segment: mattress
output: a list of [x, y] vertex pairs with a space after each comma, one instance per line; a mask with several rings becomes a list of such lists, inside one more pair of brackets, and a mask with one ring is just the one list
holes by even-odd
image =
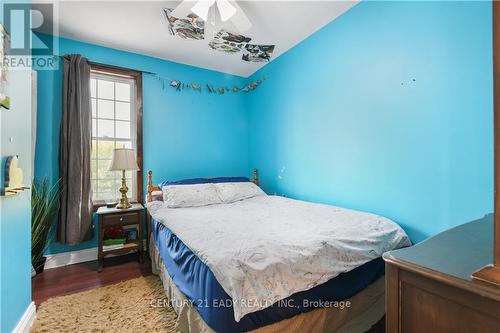
[[[310, 290], [327, 282], [340, 274], [354, 270], [381, 257], [384, 252], [409, 245], [409, 241], [403, 230], [392, 221], [378, 215], [327, 205], [317, 204], [275, 196], [258, 196], [228, 204], [217, 204], [199, 207], [179, 208], [170, 208], [162, 203], [148, 203], [148, 210], [152, 217], [175, 235], [172, 242], [181, 243], [210, 271], [225, 293], [230, 296], [234, 319], [238, 322], [247, 315], [265, 309], [279, 301], [288, 300], [290, 296]], [[300, 304], [288, 307], [301, 309]]]
[[163, 224], [153, 219], [151, 229], [153, 240], [169, 276], [176, 287], [186, 298], [190, 307], [194, 308], [206, 324], [212, 329], [218, 332], [245, 332], [285, 320], [301, 313], [305, 313], [320, 307], [343, 308], [347, 304], [340, 302], [355, 295], [378, 279], [384, 272], [384, 265], [381, 258], [374, 259], [348, 272], [340, 274], [324, 283], [307, 290], [296, 293], [262, 310], [245, 315], [237, 322], [234, 317], [233, 300], [224, 290], [208, 266], [203, 263], [172, 231]]

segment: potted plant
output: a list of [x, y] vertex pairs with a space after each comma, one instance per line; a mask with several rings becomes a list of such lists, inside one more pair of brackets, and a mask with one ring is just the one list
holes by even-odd
[[47, 177], [40, 181], [34, 181], [32, 185], [32, 195], [31, 206], [32, 212], [31, 235], [32, 242], [31, 253], [31, 257], [32, 265], [37, 274], [43, 272], [46, 259], [44, 255], [47, 245], [48, 236], [55, 217], [57, 215], [59, 208], [59, 197], [60, 195], [59, 180], [51, 186]]

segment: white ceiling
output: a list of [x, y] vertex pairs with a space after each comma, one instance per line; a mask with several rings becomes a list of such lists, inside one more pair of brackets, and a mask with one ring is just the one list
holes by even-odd
[[[175, 8], [180, 1], [58, 1], [59, 35], [65, 37], [104, 46], [151, 56], [240, 76], [247, 77], [262, 67], [266, 63], [249, 63], [241, 60], [241, 55], [229, 55], [209, 48], [207, 39], [198, 41], [184, 39], [170, 35], [162, 8]], [[252, 28], [242, 34], [252, 38], [251, 43], [276, 45], [271, 61], [294, 46], [355, 5], [358, 1], [237, 1], [253, 24]]]

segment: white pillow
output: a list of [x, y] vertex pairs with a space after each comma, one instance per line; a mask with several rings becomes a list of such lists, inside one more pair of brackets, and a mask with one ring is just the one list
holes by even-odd
[[172, 208], [194, 207], [215, 204], [221, 204], [222, 202], [214, 185], [212, 184], [194, 184], [192, 185], [167, 185], [162, 188], [163, 194], [163, 200], [167, 207]]
[[257, 196], [262, 196], [267, 194], [258, 187], [258, 186], [251, 182], [233, 182], [231, 183], [216, 183], [214, 184], [219, 194], [221, 200], [225, 203], [230, 203], [250, 198]]

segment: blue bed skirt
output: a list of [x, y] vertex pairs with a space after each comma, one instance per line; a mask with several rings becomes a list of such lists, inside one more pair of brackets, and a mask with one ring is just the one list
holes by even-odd
[[231, 298], [224, 290], [218, 282], [210, 269], [174, 234], [164, 225], [152, 219], [152, 226], [153, 237], [163, 262], [170, 276], [177, 287], [187, 298], [210, 327], [219, 333], [245, 332], [289, 318], [301, 313], [310, 311], [324, 303], [344, 300], [356, 294], [375, 281], [384, 274], [384, 264], [382, 258], [378, 258], [363, 265], [349, 272], [341, 274], [325, 283], [308, 290], [294, 294], [283, 301], [278, 302], [272, 306], [259, 311], [245, 315], [239, 322], [235, 321]]

